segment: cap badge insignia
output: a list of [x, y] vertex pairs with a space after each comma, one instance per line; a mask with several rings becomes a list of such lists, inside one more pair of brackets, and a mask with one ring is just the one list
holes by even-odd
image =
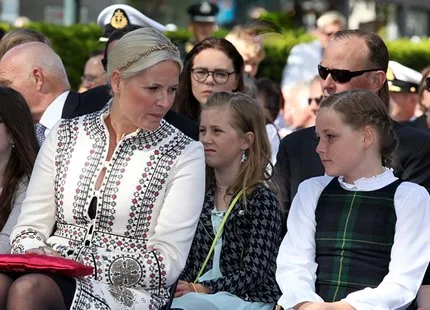
[[388, 67], [386, 75], [387, 79], [388, 80], [390, 81], [395, 80], [395, 77], [393, 72], [391, 68], [389, 67]]
[[126, 27], [129, 23], [129, 21], [127, 15], [124, 10], [120, 9], [116, 9], [113, 14], [111, 20], [111, 26], [116, 29], [120, 29]]
[[211, 11], [211, 7], [209, 3], [207, 2], [203, 2], [200, 7], [200, 9], [199, 9], [201, 13], [206, 14], [210, 13]]

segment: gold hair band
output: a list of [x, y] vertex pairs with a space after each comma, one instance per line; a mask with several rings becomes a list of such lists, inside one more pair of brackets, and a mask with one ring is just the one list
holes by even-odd
[[177, 54], [179, 56], [180, 54], [178, 49], [175, 45], [171, 44], [163, 44], [161, 45], [155, 46], [138, 54], [138, 55], [131, 59], [127, 61], [124, 65], [120, 66], [118, 70], [121, 72], [122, 71], [123, 71], [142, 58], [147, 56], [156, 51], [158, 51], [167, 50]]

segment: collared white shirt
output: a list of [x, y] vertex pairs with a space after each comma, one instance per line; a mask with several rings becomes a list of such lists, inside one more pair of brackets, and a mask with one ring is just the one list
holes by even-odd
[[[403, 182], [398, 187], [394, 196], [394, 205], [397, 218], [395, 233], [388, 273], [377, 288], [366, 288], [350, 294], [342, 300], [358, 310], [365, 309], [384, 309], [388, 310], [397, 309], [405, 309], [416, 296], [430, 259], [430, 244], [429, 240], [430, 232], [430, 198], [426, 189], [419, 185], [408, 182]], [[322, 176], [309, 179], [301, 183], [292, 204], [287, 223], [288, 231], [281, 245], [277, 259], [277, 267], [276, 278], [283, 294], [278, 303], [286, 309], [305, 301], [316, 302], [323, 302], [322, 298], [315, 293], [316, 270], [318, 266], [315, 260], [315, 234], [316, 228], [315, 211], [320, 194], [333, 178], [328, 176]], [[350, 191], [371, 191], [383, 188], [397, 179], [390, 170], [386, 169], [383, 173], [375, 177], [358, 179], [352, 184], [347, 184], [340, 176], [339, 181], [343, 189]]]
[[48, 107], [43, 114], [40, 120], [38, 122], [46, 127], [45, 134], [46, 138], [50, 131], [53, 127], [61, 118], [63, 109], [65, 102], [66, 99], [69, 93], [69, 91], [65, 91], [54, 100]]

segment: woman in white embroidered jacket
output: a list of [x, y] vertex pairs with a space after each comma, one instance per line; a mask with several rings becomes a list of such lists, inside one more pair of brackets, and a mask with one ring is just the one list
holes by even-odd
[[163, 35], [154, 29], [144, 28], [129, 33], [119, 40], [108, 56], [107, 74], [114, 97], [102, 111], [69, 120], [61, 120], [49, 134], [39, 153], [18, 223], [11, 235], [13, 253], [32, 253], [58, 255], [80, 261], [95, 268], [90, 278], [67, 278], [37, 273], [20, 275], [0, 274], [0, 300], [7, 302], [9, 309], [105, 309], [158, 309], [167, 302], [169, 286], [175, 282], [185, 264], [202, 206], [204, 193], [204, 158], [202, 146], [162, 119], [173, 103], [182, 65], [177, 48]]

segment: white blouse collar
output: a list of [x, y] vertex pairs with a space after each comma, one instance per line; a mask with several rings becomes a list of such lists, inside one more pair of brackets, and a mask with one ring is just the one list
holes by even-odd
[[351, 184], [344, 181], [344, 177], [342, 176], [338, 178], [340, 184], [344, 189], [351, 190], [368, 191], [378, 189], [384, 187], [397, 179], [394, 175], [392, 169], [384, 167], [384, 172], [378, 175], [366, 178], [366, 177], [361, 178], [355, 181]]

